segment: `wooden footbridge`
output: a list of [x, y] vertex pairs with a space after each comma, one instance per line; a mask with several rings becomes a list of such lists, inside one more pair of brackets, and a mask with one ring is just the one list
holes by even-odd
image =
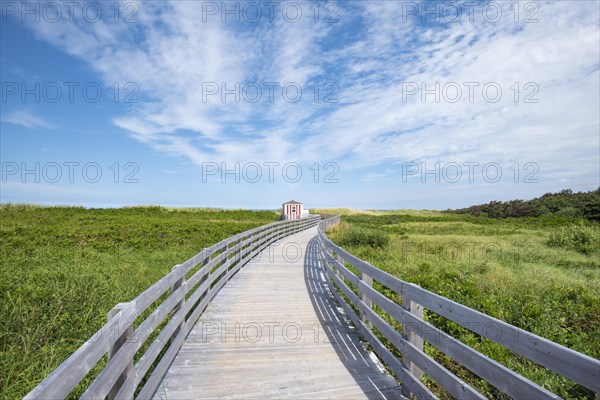
[[108, 323], [25, 397], [28, 399], [55, 399], [71, 397], [75, 389], [85, 399], [108, 399], [299, 398], [303, 399], [344, 398], [392, 399], [409, 397], [437, 399], [425, 382], [425, 375], [453, 398], [486, 398], [422, 350], [424, 341], [513, 399], [554, 399], [558, 396], [482, 354], [427, 322], [422, 309], [427, 309], [511, 350], [516, 354], [569, 379], [596, 393], [600, 393], [600, 361], [587, 356], [510, 325], [396, 278], [361, 260], [337, 246], [327, 238], [325, 230], [340, 219], [334, 216], [311, 216], [306, 218], [269, 224], [234, 236], [206, 249], [180, 265], [132, 301], [118, 305], [108, 314]]

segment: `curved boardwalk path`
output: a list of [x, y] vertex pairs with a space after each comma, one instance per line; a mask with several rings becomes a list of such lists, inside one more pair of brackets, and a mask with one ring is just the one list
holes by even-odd
[[154, 398], [167, 400], [201, 398], [297, 398], [312, 399], [331, 398], [352, 398], [387, 399], [400, 398], [400, 389], [396, 381], [381, 369], [359, 342], [359, 336], [336, 306], [316, 257], [316, 227], [285, 238], [273, 244], [238, 272], [220, 291], [195, 325], [168, 371]]

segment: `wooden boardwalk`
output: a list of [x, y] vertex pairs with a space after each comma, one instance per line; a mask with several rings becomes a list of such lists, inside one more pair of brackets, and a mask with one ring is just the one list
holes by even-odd
[[[300, 219], [276, 222], [239, 233], [209, 247], [182, 263], [131, 301], [117, 304], [109, 313], [107, 323], [31, 391], [25, 400], [68, 398], [107, 354], [109, 360], [81, 395], [81, 399], [140, 399], [257, 398], [368, 398], [373, 399], [402, 398], [401, 394], [431, 400], [439, 399], [422, 380], [423, 375], [455, 398], [485, 399], [484, 395], [424, 351], [424, 341], [450, 358], [459, 371], [470, 371], [511, 398], [559, 399], [558, 395], [490, 358], [424, 319], [424, 310], [459, 325], [576, 383], [600, 399], [600, 361], [400, 279], [355, 256], [331, 241], [324, 231], [339, 222], [339, 216], [316, 215]], [[362, 338], [402, 383], [402, 390], [363, 346], [358, 338]], [[135, 326], [130, 322], [143, 317], [143, 321]]]
[[270, 246], [237, 273], [218, 293], [191, 331], [153, 398], [164, 400], [210, 398], [351, 398], [388, 399], [401, 397], [398, 384], [361, 345], [358, 334], [338, 308], [327, 286], [326, 279], [317, 261], [316, 226], [281, 240]]

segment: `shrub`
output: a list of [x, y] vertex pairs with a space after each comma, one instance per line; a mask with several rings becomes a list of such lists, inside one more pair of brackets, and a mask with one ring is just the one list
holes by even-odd
[[362, 228], [351, 228], [341, 232], [338, 242], [343, 246], [368, 246], [374, 248], [384, 248], [389, 242], [389, 235], [383, 232]]
[[551, 247], [559, 247], [574, 250], [584, 254], [591, 254], [598, 251], [600, 248], [600, 232], [597, 227], [581, 225], [572, 225], [570, 226], [561, 228], [556, 232], [552, 233], [547, 243]]

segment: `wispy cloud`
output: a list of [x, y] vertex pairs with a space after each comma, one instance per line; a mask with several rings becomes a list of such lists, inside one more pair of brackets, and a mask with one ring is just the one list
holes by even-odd
[[19, 125], [28, 128], [35, 128], [54, 129], [55, 125], [43, 118], [34, 114], [27, 110], [18, 110], [13, 112], [12, 112], [7, 115], [2, 117], [2, 121], [10, 123], [15, 125]]
[[[341, 2], [335, 25], [305, 17], [295, 24], [280, 18], [274, 21], [223, 23], [219, 15], [206, 19], [201, 7], [192, 2], [140, 2], [139, 24], [34, 24], [33, 29], [45, 40], [88, 63], [108, 82], [136, 82], [145, 99], [126, 115], [115, 116], [114, 123], [130, 133], [132, 137], [161, 152], [199, 164], [205, 161], [251, 160], [262, 161], [337, 160], [347, 168], [415, 160], [525, 162], [538, 162], [547, 178], [557, 177], [561, 170], [583, 168], [588, 180], [597, 180], [599, 108], [599, 86], [598, 5], [593, 2], [538, 2], [537, 23], [514, 22], [510, 3], [500, 2], [505, 17], [494, 23], [480, 17], [471, 21], [467, 14], [456, 23], [420, 23], [420, 15], [407, 18], [401, 2]], [[222, 97], [223, 89], [239, 90], [253, 81], [263, 88], [260, 102], [246, 101], [242, 91]], [[283, 99], [281, 85], [291, 82], [300, 86], [304, 94], [298, 103]], [[333, 90], [322, 89], [315, 101], [314, 82], [335, 82]], [[21, 125], [49, 127], [42, 119], [22, 118]], [[274, 101], [269, 101], [265, 82], [278, 82]], [[463, 92], [459, 101], [448, 101], [448, 95], [458, 85]], [[421, 99], [422, 89], [433, 89], [440, 84], [438, 101], [433, 93]], [[485, 98], [498, 86], [503, 91], [497, 102]], [[407, 83], [416, 83], [419, 93], [406, 97]], [[206, 96], [206, 84], [217, 84], [218, 94]], [[330, 91], [338, 101], [326, 103], [322, 97]], [[470, 101], [470, 87], [464, 83], [472, 84], [475, 99]], [[538, 103], [525, 103], [527, 95]], [[495, 87], [484, 93], [486, 83]]]
[[377, 181], [382, 180], [385, 176], [385, 174], [377, 173], [369, 173], [362, 177], [361, 180], [366, 182]]

